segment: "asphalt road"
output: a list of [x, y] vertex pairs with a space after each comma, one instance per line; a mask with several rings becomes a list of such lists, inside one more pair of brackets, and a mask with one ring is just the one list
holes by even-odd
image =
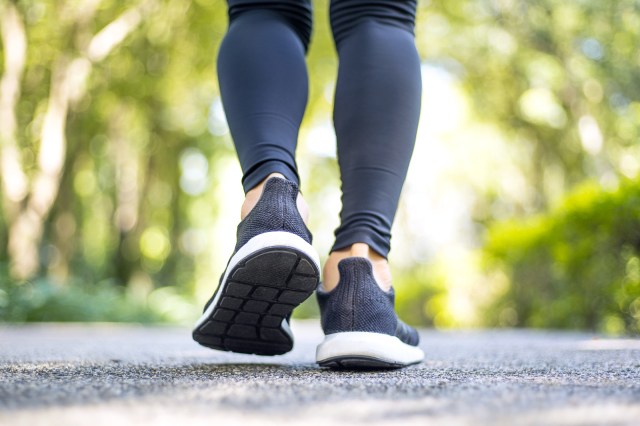
[[99, 425], [142, 424], [166, 425], [289, 424], [464, 424], [585, 424], [640, 425], [640, 339], [607, 339], [588, 334], [524, 331], [422, 332], [422, 345], [426, 353], [425, 363], [402, 370], [382, 372], [333, 372], [314, 365], [315, 345], [323, 338], [317, 322], [297, 322], [293, 328], [298, 340], [292, 353], [276, 357], [256, 357], [207, 350], [191, 341], [189, 329], [108, 325], [62, 325], [0, 326], [0, 425]]

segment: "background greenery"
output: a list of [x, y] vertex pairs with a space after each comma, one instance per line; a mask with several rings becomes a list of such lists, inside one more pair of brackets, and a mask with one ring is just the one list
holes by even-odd
[[[433, 0], [420, 2], [415, 38], [423, 61], [423, 112], [415, 154], [395, 226], [392, 258], [399, 313], [410, 322], [441, 327], [520, 326], [592, 329], [611, 333], [640, 332], [640, 53], [640, 1]], [[0, 319], [7, 321], [194, 321], [231, 253], [242, 194], [239, 170], [220, 103], [215, 74], [216, 51], [227, 26], [224, 1], [144, 0], [135, 3], [106, 0], [0, 0], [2, 43], [0, 54], [0, 163], [2, 179], [0, 221]], [[315, 2], [314, 36], [308, 58], [311, 89], [298, 152], [303, 188], [312, 209], [311, 225], [319, 251], [327, 253], [339, 208], [339, 185], [330, 117], [337, 62], [327, 20], [327, 0]], [[316, 315], [313, 300], [297, 312], [302, 316]]]

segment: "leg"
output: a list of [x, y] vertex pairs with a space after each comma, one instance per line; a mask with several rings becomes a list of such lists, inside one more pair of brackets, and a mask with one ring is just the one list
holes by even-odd
[[338, 144], [338, 158], [342, 181], [342, 199], [341, 224], [336, 231], [336, 241], [325, 269], [324, 288], [332, 289], [338, 282], [337, 264], [343, 257], [356, 256], [369, 257], [373, 262], [377, 280], [385, 288], [391, 287], [386, 258], [390, 248], [391, 228], [414, 145], [420, 111], [421, 91], [420, 61], [414, 44], [413, 29], [416, 5], [416, 0], [378, 0], [373, 2], [360, 0], [332, 0], [330, 12], [331, 23], [340, 61], [335, 99], [334, 119]]
[[394, 297], [386, 259], [390, 246], [390, 230], [414, 145], [419, 115], [421, 90], [420, 65], [412, 34], [416, 0], [332, 0], [330, 13], [332, 27], [340, 60], [335, 102], [334, 119], [338, 141], [338, 157], [342, 180], [343, 204], [340, 227], [336, 230], [336, 241], [324, 270], [324, 282], [317, 292], [325, 338], [318, 347], [316, 360], [320, 365], [337, 368], [396, 368], [420, 362], [425, 357], [419, 346], [418, 331], [399, 320], [394, 309]]
[[299, 128], [307, 102], [308, 86], [306, 66], [304, 57], [311, 33], [311, 6], [309, 1], [295, 0], [274, 1], [256, 0], [229, 0], [229, 29], [220, 47], [218, 59], [218, 76], [222, 100], [233, 139], [243, 172], [243, 185], [245, 193], [254, 188], [271, 173], [278, 173], [298, 184], [298, 175], [294, 158]]
[[298, 189], [298, 179], [294, 157], [299, 125], [304, 112], [307, 96], [307, 80], [304, 55], [311, 28], [310, 4], [305, 0], [229, 0], [230, 27], [220, 49], [218, 64], [222, 100], [244, 175], [243, 184], [247, 196], [242, 209], [242, 220], [238, 226], [236, 246], [216, 289], [193, 332], [193, 338], [202, 345], [219, 350], [266, 355], [282, 354], [293, 348], [293, 338], [288, 324], [293, 309], [313, 293], [319, 280], [319, 262], [317, 254], [311, 245], [311, 236], [300, 209], [301, 200]]

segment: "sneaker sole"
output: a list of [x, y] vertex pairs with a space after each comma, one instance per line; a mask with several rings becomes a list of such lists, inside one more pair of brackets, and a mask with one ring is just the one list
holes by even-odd
[[261, 355], [280, 355], [293, 349], [293, 337], [288, 325], [287, 319], [295, 308], [314, 293], [319, 281], [319, 262], [315, 250], [301, 238], [288, 232], [269, 232], [254, 237], [232, 257], [221, 282], [221, 287], [193, 330], [193, 339], [204, 346], [218, 350]]
[[336, 369], [392, 369], [404, 367], [421, 362], [424, 358], [424, 352], [418, 347], [409, 345], [401, 341], [397, 337], [379, 333], [365, 332], [345, 332], [327, 335], [322, 343], [317, 347], [316, 360], [320, 366]]

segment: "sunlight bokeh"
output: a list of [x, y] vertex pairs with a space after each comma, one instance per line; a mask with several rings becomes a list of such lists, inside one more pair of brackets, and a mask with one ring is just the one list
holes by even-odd
[[[612, 333], [640, 332], [640, 188], [640, 89], [639, 78], [640, 11], [634, 1], [597, 2], [430, 0], [419, 4], [415, 41], [422, 60], [422, 111], [415, 150], [393, 231], [391, 259], [399, 313], [410, 323], [440, 327], [515, 326], [591, 329]], [[217, 86], [215, 57], [227, 25], [225, 1], [147, 0], [133, 3], [36, 0], [0, 3], [0, 319], [8, 321], [137, 321], [192, 322], [214, 290], [233, 248], [242, 199], [241, 175]], [[340, 210], [340, 182], [332, 117], [337, 61], [327, 17], [328, 0], [314, 3], [314, 36], [306, 59], [310, 78], [309, 102], [300, 133], [297, 155], [303, 193], [310, 206], [314, 245], [324, 258], [330, 249]], [[318, 314], [312, 299], [295, 313], [304, 317]]]

